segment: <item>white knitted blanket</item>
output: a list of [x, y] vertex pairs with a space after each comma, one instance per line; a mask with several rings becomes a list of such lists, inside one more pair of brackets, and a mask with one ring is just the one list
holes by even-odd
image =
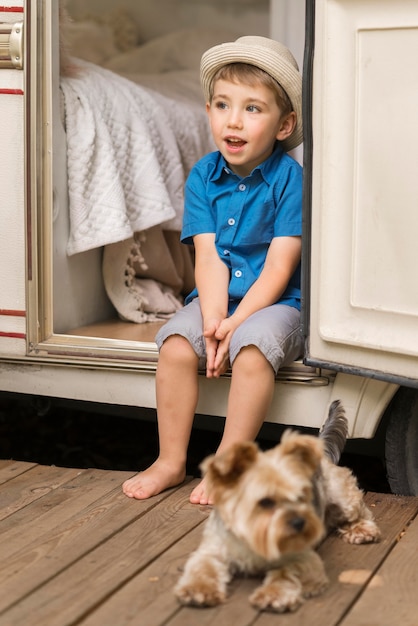
[[141, 86], [108, 70], [84, 61], [76, 60], [82, 69], [77, 77], [63, 77], [60, 82], [64, 98], [67, 141], [68, 182], [70, 213], [70, 235], [66, 250], [69, 255], [130, 238], [135, 231], [141, 231], [163, 223], [165, 229], [180, 230], [183, 211], [183, 190], [185, 179], [194, 162], [211, 148], [203, 102], [186, 104], [184, 98], [178, 101]]

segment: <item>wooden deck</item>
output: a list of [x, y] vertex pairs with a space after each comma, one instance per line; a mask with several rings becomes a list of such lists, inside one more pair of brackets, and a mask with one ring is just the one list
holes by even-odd
[[348, 546], [333, 535], [319, 547], [332, 583], [329, 589], [323, 596], [309, 600], [297, 613], [282, 615], [255, 612], [248, 603], [247, 596], [254, 587], [255, 580], [241, 578], [232, 585], [230, 599], [221, 607], [210, 609], [183, 608], [178, 605], [172, 590], [184, 562], [198, 542], [209, 509], [188, 504], [191, 482], [147, 501], [140, 502], [128, 499], [121, 493], [121, 482], [132, 474], [127, 472], [49, 467], [24, 462], [0, 461], [1, 506], [0, 511], [0, 626], [60, 626], [81, 624], [85, 626], [155, 626], [159, 625], [182, 626], [251, 626], [334, 626], [416, 626], [418, 622], [418, 499], [370, 493], [366, 497], [382, 530], [383, 540], [378, 544], [363, 546]]

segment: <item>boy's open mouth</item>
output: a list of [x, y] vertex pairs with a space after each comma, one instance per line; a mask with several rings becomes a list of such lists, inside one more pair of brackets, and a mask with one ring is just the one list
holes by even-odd
[[225, 137], [225, 141], [229, 147], [234, 148], [239, 148], [245, 145], [246, 143], [247, 142], [239, 138], [229, 137]]

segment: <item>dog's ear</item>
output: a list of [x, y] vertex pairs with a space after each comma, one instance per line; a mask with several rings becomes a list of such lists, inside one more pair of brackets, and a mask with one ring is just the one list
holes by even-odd
[[252, 442], [233, 444], [228, 450], [218, 455], [213, 455], [204, 460], [200, 466], [203, 473], [211, 484], [222, 484], [224, 487], [233, 485], [250, 466], [256, 461], [259, 451], [258, 446]]
[[281, 442], [278, 447], [281, 455], [292, 455], [298, 462], [302, 463], [313, 472], [318, 468], [323, 457], [323, 443], [319, 438], [309, 435], [301, 435], [295, 431], [287, 430], [282, 435]]

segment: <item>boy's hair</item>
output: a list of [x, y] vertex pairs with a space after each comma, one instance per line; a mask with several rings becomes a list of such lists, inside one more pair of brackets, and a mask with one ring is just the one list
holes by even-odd
[[280, 109], [283, 115], [288, 115], [294, 110], [287, 94], [278, 82], [265, 71], [253, 65], [245, 63], [231, 63], [220, 68], [214, 75], [209, 88], [209, 102], [213, 101], [214, 85], [217, 80], [224, 80], [232, 82], [242, 82], [250, 86], [254, 86], [258, 84], [264, 85], [271, 90], [274, 94], [276, 102]]

